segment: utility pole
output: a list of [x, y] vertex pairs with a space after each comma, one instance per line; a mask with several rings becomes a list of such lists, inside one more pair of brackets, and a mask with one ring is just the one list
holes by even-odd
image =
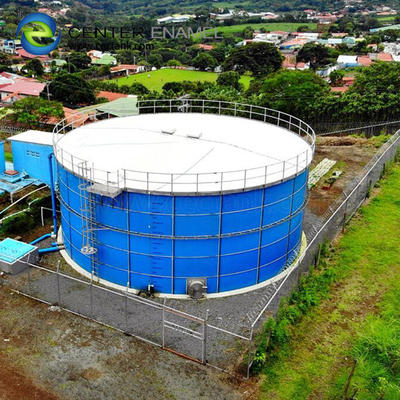
[[49, 85], [51, 82], [46, 82], [47, 96], [48, 101], [50, 101]]

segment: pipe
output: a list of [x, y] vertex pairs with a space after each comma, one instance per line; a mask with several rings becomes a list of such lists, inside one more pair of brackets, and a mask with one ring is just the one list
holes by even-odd
[[58, 251], [61, 249], [57, 246], [53, 246], [53, 247], [41, 249], [38, 250], [39, 255], [42, 254], [44, 254]]
[[52, 236], [52, 235], [53, 234], [50, 233], [46, 234], [32, 241], [30, 244], [33, 245], [40, 242], [41, 241]]
[[50, 176], [50, 184], [52, 203], [53, 223], [53, 228], [54, 234], [57, 234], [57, 226], [56, 205], [56, 200], [54, 182], [52, 159], [54, 155], [52, 152], [48, 157], [49, 158]]
[[[46, 185], [41, 187], [37, 189], [36, 189], [22, 197], [15, 202], [10, 205], [4, 209], [0, 211], [0, 214], [2, 214], [9, 209], [14, 206], [19, 202], [21, 201], [32, 194], [47, 187]], [[33, 203], [33, 202], [39, 200], [37, 199], [36, 199], [30, 203], [29, 204], [29, 205]]]

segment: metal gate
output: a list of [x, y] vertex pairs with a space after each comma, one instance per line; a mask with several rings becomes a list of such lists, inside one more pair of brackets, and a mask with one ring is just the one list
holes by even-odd
[[206, 364], [207, 325], [208, 313], [204, 319], [164, 306], [163, 307], [162, 340], [162, 347], [166, 350], [183, 357], [199, 363]]

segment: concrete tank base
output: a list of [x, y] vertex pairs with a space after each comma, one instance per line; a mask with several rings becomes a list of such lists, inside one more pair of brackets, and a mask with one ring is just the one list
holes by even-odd
[[[258, 284], [235, 290], [217, 293], [204, 294], [205, 299], [221, 298], [246, 293], [260, 289], [280, 280], [284, 278], [295, 266], [298, 259], [307, 247], [307, 239], [303, 231], [299, 253], [295, 260], [288, 267], [278, 274], [269, 279]], [[89, 279], [92, 279], [92, 275], [83, 268], [81, 267], [71, 258], [66, 250], [61, 250], [60, 253], [64, 259], [70, 266], [70, 267], [83, 276]], [[125, 287], [97, 277], [93, 277], [93, 281], [101, 284], [109, 288], [130, 293], [137, 295], [140, 291], [135, 289]], [[155, 293], [155, 297], [175, 299], [190, 299], [190, 295]], [[58, 242], [62, 242], [63, 240], [62, 228], [60, 228], [58, 234]]]

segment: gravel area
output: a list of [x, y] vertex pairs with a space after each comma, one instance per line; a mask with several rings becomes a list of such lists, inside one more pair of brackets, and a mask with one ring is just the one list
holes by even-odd
[[[0, 286], [0, 302], [2, 306], [0, 313], [0, 359], [2, 363], [2, 372], [0, 376], [0, 390], [0, 399], [48, 400], [59, 399], [83, 400], [170, 399], [231, 399], [254, 398], [250, 391], [250, 383], [228, 377], [211, 369], [164, 351], [157, 347], [122, 334], [114, 330], [61, 311], [51, 312], [48, 306], [11, 293], [6, 286]], [[15, 397], [19, 394], [24, 397]]]

